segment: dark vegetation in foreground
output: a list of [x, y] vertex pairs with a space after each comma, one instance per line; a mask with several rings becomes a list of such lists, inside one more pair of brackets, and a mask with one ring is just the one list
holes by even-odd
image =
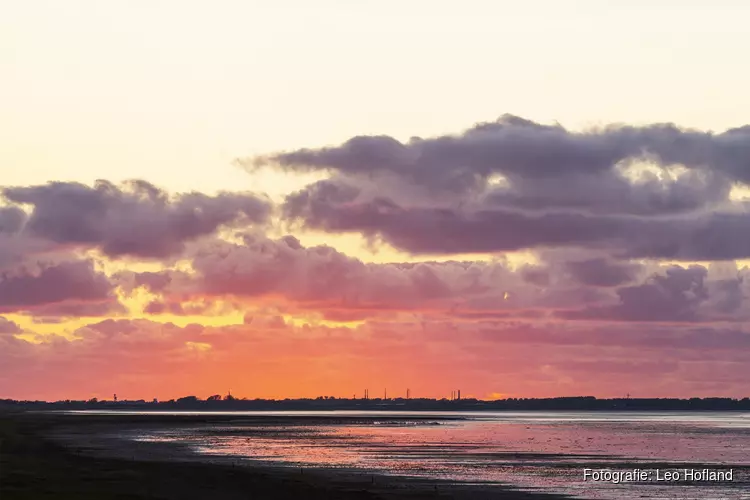
[[285, 411], [350, 410], [369, 411], [373, 410], [406, 411], [448, 411], [505, 410], [526, 411], [530, 410], [599, 411], [715, 411], [750, 410], [750, 399], [710, 398], [672, 399], [668, 398], [650, 399], [635, 398], [599, 399], [592, 397], [565, 397], [541, 399], [507, 399], [492, 401], [472, 399], [432, 399], [422, 398], [364, 399], [325, 397], [313, 399], [291, 399], [277, 400], [236, 398], [230, 395], [223, 397], [216, 395], [204, 400], [191, 396], [168, 401], [101, 401], [94, 399], [83, 401], [66, 400], [57, 402], [0, 400], [0, 410], [103, 410], [120, 409], [124, 410], [179, 411], [188, 410], [221, 411], [266, 410]]
[[[139, 461], [120, 458], [105, 458], [86, 455], [79, 450], [65, 448], [46, 438], [57, 426], [88, 425], [88, 420], [57, 414], [0, 413], [0, 500], [40, 499], [101, 500], [116, 499], [209, 500], [240, 499], [268, 500], [272, 499], [387, 500], [449, 499], [508, 500], [559, 499], [564, 497], [534, 494], [500, 488], [481, 489], [434, 483], [399, 483], [375, 476], [333, 476], [313, 471], [281, 470], [200, 463], [157, 461]], [[124, 421], [115, 423], [121, 425], [128, 423]]]

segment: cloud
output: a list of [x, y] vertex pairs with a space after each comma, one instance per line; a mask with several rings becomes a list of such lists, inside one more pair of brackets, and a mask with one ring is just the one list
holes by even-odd
[[282, 329], [288, 326], [282, 316], [273, 314], [269, 315], [255, 315], [248, 312], [243, 318], [243, 325], [251, 325], [255, 328], [262, 328], [272, 330]]
[[[117, 310], [117, 302], [114, 292], [115, 288], [106, 275], [96, 270], [92, 260], [80, 260], [78, 261], [66, 261], [50, 264], [37, 264], [38, 269], [21, 268], [15, 271], [5, 272], [0, 277], [0, 312], [32, 312], [37, 311], [44, 316], [68, 315], [74, 316], [87, 310], [92, 313], [92, 308], [98, 308], [99, 314]], [[106, 308], [101, 308], [101, 304], [106, 304]]]
[[501, 252], [562, 247], [601, 249], [618, 258], [652, 258], [688, 261], [750, 258], [750, 214], [746, 203], [731, 200], [732, 186], [750, 182], [750, 126], [718, 134], [679, 128], [668, 123], [639, 127], [616, 125], [575, 133], [558, 126], [541, 125], [518, 117], [505, 116], [496, 122], [478, 125], [462, 133], [426, 139], [417, 138], [404, 143], [389, 137], [356, 137], [339, 146], [283, 152], [243, 161], [246, 166], [270, 165], [293, 170], [324, 170], [332, 172], [329, 178], [311, 184], [287, 197], [281, 209], [285, 219], [311, 229], [338, 233], [357, 232], [386, 241], [401, 250], [415, 254], [456, 254]]
[[142, 272], [134, 274], [133, 287], [139, 287], [144, 286], [155, 292], [159, 292], [165, 289], [171, 281], [171, 278], [168, 274], [155, 272]]
[[329, 169], [344, 173], [358, 175], [381, 171], [397, 174], [417, 184], [443, 189], [457, 190], [473, 188], [496, 173], [523, 178], [557, 178], [573, 175], [596, 175], [613, 169], [626, 160], [646, 158], [661, 165], [679, 164], [690, 168], [712, 170], [737, 181], [750, 182], [748, 163], [750, 156], [750, 126], [729, 130], [720, 134], [680, 128], [672, 124], [656, 124], [638, 127], [621, 125], [612, 125], [581, 132], [571, 132], [560, 126], [544, 125], [511, 115], [505, 115], [495, 122], [482, 123], [460, 134], [423, 139], [416, 137], [405, 143], [386, 136], [357, 136], [339, 146], [283, 152], [242, 161], [249, 168], [270, 164], [296, 170], [312, 170]]
[[67, 318], [118, 316], [126, 314], [129, 310], [114, 296], [110, 296], [108, 299], [99, 301], [89, 302], [74, 301], [69, 300], [62, 302], [35, 307], [25, 312], [34, 315], [35, 319], [39, 319], [43, 322], [60, 322]]
[[11, 335], [21, 333], [22, 329], [14, 322], [7, 319], [3, 317], [0, 317], [0, 335]]
[[[461, 134], [402, 142], [390, 137], [356, 137], [337, 147], [298, 150], [257, 159], [248, 168], [270, 164], [295, 171], [322, 170], [331, 175], [287, 196], [278, 213], [266, 198], [248, 192], [172, 195], [142, 180], [118, 185], [102, 180], [91, 186], [66, 182], [3, 189], [0, 210], [0, 313], [29, 315], [41, 331], [66, 330], [66, 337], [44, 334], [27, 343], [19, 325], [0, 316], [0, 392], [14, 391], [19, 379], [29, 394], [63, 394], [72, 387], [88, 393], [154, 388], [155, 395], [213, 394], [237, 382], [247, 391], [268, 391], [267, 396], [317, 394], [321, 387], [332, 387], [346, 395], [369, 384], [423, 384], [415, 391], [435, 395], [455, 381], [479, 394], [499, 391], [527, 395], [558, 395], [562, 392], [620, 395], [624, 386], [647, 387], [656, 395], [695, 394], [695, 389], [723, 383], [722, 394], [743, 394], [749, 384], [745, 360], [750, 341], [747, 272], [728, 260], [750, 257], [750, 204], [730, 198], [732, 189], [750, 182], [750, 127], [716, 134], [661, 124], [640, 127], [612, 126], [577, 133], [507, 115], [497, 122], [478, 125]], [[262, 233], [276, 213], [288, 224], [335, 233], [354, 232], [414, 254], [495, 253], [493, 261], [469, 261], [368, 263], [326, 245], [306, 246], [292, 235], [274, 239]], [[217, 327], [128, 319], [120, 295], [132, 295], [151, 319], [180, 316], [219, 316], [242, 324]], [[536, 263], [515, 268], [499, 252], [533, 249]], [[71, 332], [65, 318], [95, 317], [104, 319]], [[133, 266], [109, 275], [103, 272], [116, 257]], [[709, 265], [665, 265], [663, 261], [714, 261]], [[81, 256], [102, 254], [106, 257], [98, 263]]]
[[52, 182], [45, 185], [26, 187], [6, 187], [1, 191], [8, 202], [31, 206], [32, 210], [23, 230], [26, 234], [62, 245], [72, 245], [84, 248], [98, 248], [109, 257], [132, 256], [146, 258], [162, 258], [179, 253], [186, 242], [215, 233], [219, 228], [239, 224], [246, 225], [264, 222], [270, 214], [270, 205], [267, 200], [252, 193], [220, 193], [214, 196], [194, 192], [170, 197], [167, 193], [140, 179], [118, 186], [107, 181], [98, 181], [93, 188], [83, 184], [67, 182]]
[[365, 263], [326, 246], [305, 247], [296, 238], [289, 236], [274, 240], [257, 233], [244, 234], [242, 243], [216, 240], [200, 242], [190, 246], [185, 255], [190, 258], [192, 272], [170, 269], [157, 273], [120, 273], [118, 281], [129, 293], [140, 286], [156, 296], [144, 311], [150, 314], [224, 314], [262, 305], [278, 307], [285, 314], [321, 317], [328, 320], [344, 322], [403, 314], [422, 314], [474, 321], [483, 319], [542, 318], [561, 318], [572, 321], [595, 320], [609, 322], [675, 322], [743, 321], [750, 318], [744, 275], [749, 271], [720, 265], [704, 266], [662, 266], [655, 262], [640, 263], [614, 260], [591, 253], [556, 251], [542, 254], [539, 264], [515, 269], [502, 260], [490, 262], [463, 262], [459, 261], [379, 264]]
[[25, 262], [42, 259], [47, 259], [58, 260], [65, 254], [69, 252], [48, 241], [25, 234], [21, 231], [21, 227], [15, 227], [10, 231], [11, 225], [5, 225], [6, 232], [0, 227], [0, 272], [12, 270]]
[[517, 343], [527, 345], [592, 346], [603, 348], [654, 350], [658, 351], [670, 349], [682, 351], [681, 356], [690, 356], [689, 352], [694, 352], [698, 357], [701, 350], [723, 351], [741, 350], [750, 347], [750, 332], [738, 326], [695, 326], [650, 324], [644, 327], [625, 324], [611, 324], [605, 329], [582, 325], [573, 326], [550, 323], [537, 324], [506, 321], [493, 325], [481, 323], [476, 331], [470, 326], [464, 328], [489, 341], [499, 344]]
[[602, 258], [595, 258], [591, 259], [571, 261], [566, 263], [567, 270], [575, 281], [583, 285], [608, 287], [621, 285], [633, 281], [642, 268], [639, 264], [624, 262], [612, 262]]
[[[166, 299], [150, 306], [151, 312], [162, 312], [167, 304], [204, 297], [228, 297], [247, 301], [262, 298], [279, 299], [311, 311], [320, 311], [326, 315], [342, 317], [342, 310], [347, 318], [364, 317], [385, 311], [416, 310], [437, 308], [447, 310], [474, 296], [493, 294], [502, 298], [504, 291], [523, 282], [503, 263], [472, 263], [468, 262], [368, 264], [339, 252], [328, 246], [303, 247], [297, 238], [288, 235], [275, 241], [257, 233], [244, 234], [242, 244], [223, 241], [202, 242], [191, 247], [185, 255], [190, 256], [194, 275], [178, 271], [166, 271], [155, 275], [121, 274], [120, 279], [128, 290], [140, 284], [153, 293], [164, 295]], [[180, 311], [179, 306], [175, 306], [173, 311]]]
[[550, 271], [542, 266], [524, 265], [519, 272], [525, 282], [542, 287], [548, 286], [550, 283]]
[[26, 219], [26, 213], [18, 207], [0, 207], [0, 233], [5, 234], [12, 234], [18, 232], [22, 227]]
[[209, 300], [194, 300], [187, 302], [176, 300], [168, 300], [156, 299], [147, 303], [142, 312], [152, 315], [159, 315], [166, 314], [182, 316], [183, 315], [206, 316], [219, 316], [232, 313], [235, 308], [232, 304], [226, 303], [221, 303]]
[[750, 214], [745, 203], [736, 202], [721, 209], [683, 214], [667, 214], [647, 216], [554, 208], [535, 210], [489, 205], [486, 199], [480, 198], [449, 206], [441, 202], [417, 206], [407, 202], [398, 202], [384, 194], [368, 195], [348, 181], [330, 179], [321, 181], [288, 196], [282, 208], [285, 219], [301, 222], [305, 227], [334, 233], [359, 232], [371, 237], [379, 237], [398, 248], [414, 254], [454, 254], [500, 252], [561, 247], [598, 248], [620, 258], [657, 258], [689, 261], [726, 260], [750, 257]]
[[650, 321], [673, 322], [724, 321], [744, 321], [748, 316], [745, 299], [746, 295], [743, 287], [745, 270], [738, 272], [736, 277], [731, 279], [715, 278], [710, 277], [709, 269], [703, 266], [694, 265], [689, 267], [669, 266], [662, 272], [653, 274], [642, 284], [619, 287], [616, 291], [618, 299], [615, 304], [607, 305], [594, 304], [582, 309], [557, 312], [559, 316], [566, 319], [590, 319], [614, 321]]
[[627, 177], [627, 170], [613, 169], [600, 173], [586, 175], [581, 173], [563, 174], [556, 177], [530, 178], [518, 177], [505, 185], [485, 189], [484, 196], [488, 207], [511, 207], [523, 210], [546, 210], [553, 209], [639, 216], [651, 216], [686, 213], [717, 206], [727, 201], [732, 185], [730, 178], [708, 171], [684, 171], [676, 174], [662, 171], [659, 175], [650, 171], [643, 172], [634, 179]]

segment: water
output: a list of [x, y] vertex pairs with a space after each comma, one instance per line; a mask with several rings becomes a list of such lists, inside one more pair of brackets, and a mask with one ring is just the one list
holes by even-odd
[[[403, 476], [468, 482], [512, 485], [528, 490], [564, 493], [581, 498], [614, 499], [646, 498], [723, 499], [750, 498], [750, 414], [734, 412], [669, 413], [649, 412], [435, 412], [427, 413], [391, 412], [340, 412], [231, 412], [213, 413], [237, 418], [236, 422], [227, 421], [214, 425], [141, 428], [119, 433], [118, 438], [145, 443], [174, 443], [202, 457], [231, 457], [236, 460], [294, 467], [322, 467]], [[663, 478], [665, 470], [677, 471], [684, 477], [684, 469], [733, 470], [733, 481], [707, 482], [657, 481], [657, 468]], [[584, 468], [624, 471], [636, 468], [648, 470], [649, 481], [620, 483], [584, 481]]]

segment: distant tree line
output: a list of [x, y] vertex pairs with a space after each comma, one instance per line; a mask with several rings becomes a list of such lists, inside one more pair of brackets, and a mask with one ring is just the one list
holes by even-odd
[[86, 401], [65, 400], [56, 402], [34, 401], [0, 400], [0, 409], [32, 409], [65, 410], [88, 409], [132, 409], [162, 411], [181, 410], [272, 410], [283, 411], [306, 410], [368, 410], [441, 411], [459, 410], [468, 411], [500, 411], [504, 410], [527, 411], [548, 410], [569, 411], [710, 411], [750, 410], [750, 399], [714, 398], [695, 398], [687, 399], [665, 398], [634, 398], [598, 399], [592, 396], [547, 398], [538, 399], [526, 398], [512, 398], [490, 401], [472, 399], [435, 399], [423, 398], [363, 399], [322, 396], [316, 398], [286, 399], [281, 400], [236, 398], [230, 395], [223, 397], [217, 394], [205, 399], [189, 396], [167, 401], [105, 401], [94, 398]]

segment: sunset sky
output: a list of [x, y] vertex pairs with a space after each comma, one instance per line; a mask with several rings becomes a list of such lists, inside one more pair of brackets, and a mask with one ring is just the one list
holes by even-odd
[[572, 0], [190, 1], [0, 1], [0, 399], [169, 398], [220, 393], [252, 398], [372, 395], [446, 397], [455, 389], [478, 398], [571, 396], [632, 397], [750, 396], [750, 268], [750, 67], [744, 62], [750, 50], [750, 3], [737, 0]]

